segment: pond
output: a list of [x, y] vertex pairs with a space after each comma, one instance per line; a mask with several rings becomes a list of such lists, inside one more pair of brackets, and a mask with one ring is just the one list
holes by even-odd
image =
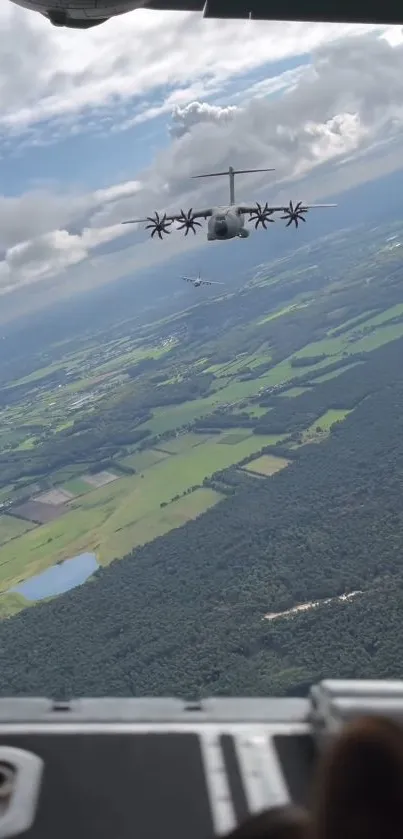
[[51, 567], [39, 574], [25, 580], [21, 583], [9, 590], [23, 595], [27, 600], [36, 601], [44, 599], [48, 597], [59, 595], [84, 583], [97, 569], [99, 565], [94, 554], [90, 553], [84, 553], [73, 558], [66, 560]]

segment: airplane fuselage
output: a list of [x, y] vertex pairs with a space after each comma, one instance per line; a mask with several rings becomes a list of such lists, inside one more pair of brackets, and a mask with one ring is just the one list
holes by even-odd
[[244, 228], [245, 221], [244, 216], [235, 204], [228, 206], [214, 208], [213, 212], [208, 222], [207, 237], [207, 241], [220, 240], [228, 240], [236, 237], [245, 238], [249, 237], [249, 231]]

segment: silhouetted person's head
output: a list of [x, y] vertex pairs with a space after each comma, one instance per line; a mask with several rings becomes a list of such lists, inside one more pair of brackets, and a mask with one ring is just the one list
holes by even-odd
[[403, 729], [390, 720], [375, 716], [371, 716], [351, 722], [327, 749], [318, 764], [316, 794], [313, 803], [313, 839], [391, 839], [403, 839]]
[[306, 833], [307, 817], [303, 810], [291, 806], [270, 808], [252, 816], [228, 834], [226, 839], [305, 839]]

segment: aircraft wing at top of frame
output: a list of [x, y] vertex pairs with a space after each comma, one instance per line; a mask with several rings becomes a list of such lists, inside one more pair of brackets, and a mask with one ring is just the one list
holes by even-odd
[[283, 21], [308, 21], [387, 24], [403, 24], [403, 7], [394, 0], [339, 0], [334, 4], [323, 3], [318, 0], [305, 0], [303, 4], [298, 0], [290, 0], [285, 4], [279, 0], [235, 0], [11, 0], [11, 2], [43, 15], [55, 26], [84, 29], [104, 23], [113, 17], [143, 8], [158, 11], [174, 11], [199, 13], [205, 18], [268, 20]]
[[301, 21], [354, 23], [395, 24], [403, 24], [403, 8], [393, 0], [339, 0], [333, 5], [320, 2], [316, 0], [305, 0], [304, 5], [298, 0], [288, 0], [287, 5], [277, 0], [273, 0], [269, 3], [265, 0], [149, 0], [144, 7], [157, 10], [199, 11], [207, 18], [248, 19], [286, 21]]
[[256, 230], [260, 223], [266, 229], [267, 223], [275, 220], [272, 216], [276, 213], [284, 213], [280, 218], [287, 221], [286, 227], [290, 226], [293, 221], [297, 228], [300, 221], [306, 222], [305, 214], [312, 209], [330, 208], [338, 206], [335, 204], [307, 204], [300, 201], [294, 205], [291, 200], [288, 205], [284, 205], [270, 206], [267, 202], [263, 205], [257, 203], [254, 205], [238, 205], [238, 210], [244, 214], [249, 214], [249, 221], [254, 222]]

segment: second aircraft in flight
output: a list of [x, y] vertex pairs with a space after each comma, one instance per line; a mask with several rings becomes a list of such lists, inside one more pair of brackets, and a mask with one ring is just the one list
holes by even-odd
[[201, 277], [200, 271], [198, 275], [196, 278], [186, 277], [188, 276], [183, 276], [182, 279], [187, 282], [192, 283], [195, 288], [199, 287], [202, 285], [209, 285], [220, 284], [224, 284], [220, 282], [215, 282], [207, 280], [203, 280]]

